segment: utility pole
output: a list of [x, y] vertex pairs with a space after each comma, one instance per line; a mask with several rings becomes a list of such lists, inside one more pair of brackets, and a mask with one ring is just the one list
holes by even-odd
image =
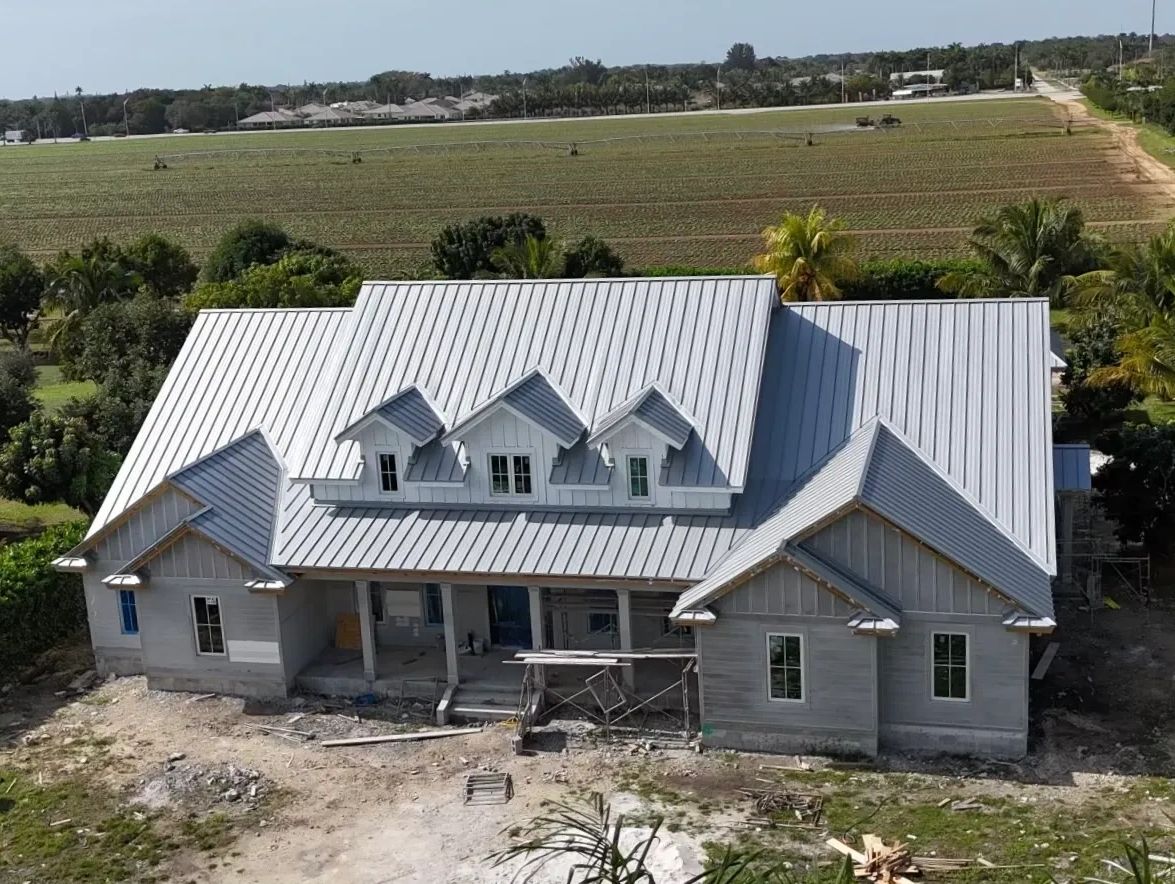
[[842, 104], [846, 102], [845, 62], [842, 59], [841, 72], [841, 100]]
[[527, 119], [527, 97], [526, 88], [528, 80], [525, 76], [522, 82], [523, 111], [523, 118]]
[[648, 70], [647, 64], [645, 68], [646, 104], [646, 114], [651, 114], [651, 95]]
[[88, 126], [85, 113], [84, 101], [82, 97], [83, 93], [81, 88], [79, 85], [76, 89], [80, 107], [83, 126], [83, 135], [88, 137]]
[[1119, 65], [1118, 78], [1120, 82], [1123, 78], [1124, 70], [1124, 50], [1122, 38], [1119, 38]]
[[1151, 29], [1150, 33], [1148, 55], [1153, 57], [1156, 25], [1156, 10], [1157, 0], [1152, 0], [1152, 10]]
[[127, 136], [130, 137], [129, 120], [127, 109], [127, 105], [130, 99], [129, 95], [123, 102], [122, 104], [124, 119], [124, 125]]
[[721, 67], [720, 65], [716, 67], [717, 77], [716, 81], [717, 85], [716, 98], [717, 106], [716, 110], [721, 110]]

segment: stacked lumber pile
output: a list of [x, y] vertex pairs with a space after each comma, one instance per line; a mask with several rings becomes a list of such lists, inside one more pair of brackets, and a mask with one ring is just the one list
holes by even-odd
[[794, 815], [797, 822], [806, 828], [814, 828], [819, 825], [823, 811], [823, 798], [818, 795], [793, 793], [777, 789], [740, 789], [741, 793], [753, 801], [756, 817], [752, 817], [750, 822], [771, 827], [780, 824], [777, 815], [790, 813]]
[[963, 859], [913, 856], [908, 845], [900, 842], [887, 845], [882, 838], [874, 834], [865, 834], [862, 839], [864, 849], [863, 853], [835, 838], [829, 838], [826, 843], [840, 853], [854, 859], [854, 877], [880, 884], [914, 884], [910, 877], [921, 878], [926, 872], [950, 872], [957, 871], [976, 865], [990, 865], [982, 862]]

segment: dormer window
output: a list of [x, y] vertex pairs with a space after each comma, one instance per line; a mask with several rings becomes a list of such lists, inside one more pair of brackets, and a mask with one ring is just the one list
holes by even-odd
[[627, 460], [628, 494], [632, 500], [648, 500], [650, 496], [649, 463], [648, 457], [643, 455], [628, 455]]
[[396, 454], [388, 452], [380, 452], [378, 458], [380, 489], [382, 493], [391, 494], [399, 492], [399, 475], [397, 469]]
[[533, 493], [532, 483], [531, 460], [530, 455], [515, 455], [493, 454], [490, 458], [490, 483], [491, 493], [495, 495], [513, 495], [528, 496]]

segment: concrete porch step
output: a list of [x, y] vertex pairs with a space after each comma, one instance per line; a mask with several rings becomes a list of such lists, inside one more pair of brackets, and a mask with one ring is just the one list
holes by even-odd
[[497, 689], [459, 686], [454, 693], [449, 710], [450, 717], [478, 721], [503, 721], [513, 718], [517, 714], [518, 698], [518, 691], [514, 689]]

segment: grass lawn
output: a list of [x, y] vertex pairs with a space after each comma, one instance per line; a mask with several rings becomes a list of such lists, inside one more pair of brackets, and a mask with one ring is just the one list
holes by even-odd
[[97, 386], [91, 381], [69, 381], [63, 379], [60, 367], [55, 365], [44, 365], [36, 367], [37, 379], [34, 395], [48, 411], [58, 411], [73, 398], [83, 398], [93, 393]]
[[86, 519], [81, 512], [63, 503], [52, 503], [32, 505], [0, 497], [0, 531], [9, 530], [29, 530], [45, 526]]

